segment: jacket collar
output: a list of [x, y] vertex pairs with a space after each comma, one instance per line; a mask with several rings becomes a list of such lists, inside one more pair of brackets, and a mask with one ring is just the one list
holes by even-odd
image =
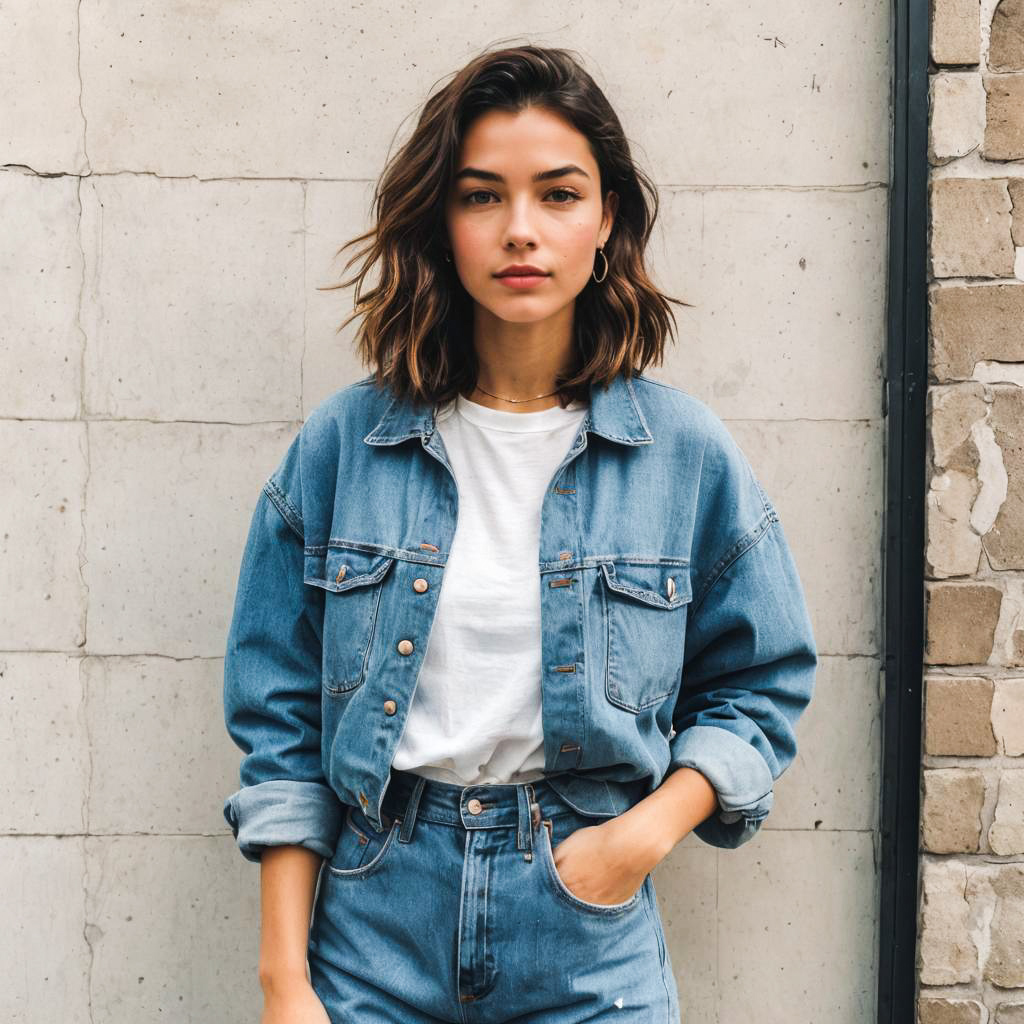
[[[654, 439], [649, 430], [637, 397], [633, 381], [620, 372], [606, 388], [592, 387], [591, 398], [582, 428], [612, 441], [629, 445], [652, 443]], [[373, 445], [393, 445], [417, 436], [426, 440], [434, 433], [436, 425], [436, 407], [417, 406], [407, 399], [394, 397], [376, 426], [363, 438], [364, 442]]]

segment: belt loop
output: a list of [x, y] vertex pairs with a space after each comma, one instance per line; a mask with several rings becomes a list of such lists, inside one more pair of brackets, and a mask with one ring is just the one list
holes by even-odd
[[533, 861], [533, 844], [534, 832], [540, 811], [536, 798], [534, 788], [530, 782], [517, 786], [518, 806], [517, 848], [527, 850], [523, 857], [527, 861]]
[[516, 784], [517, 808], [516, 848], [520, 850], [528, 848], [529, 844], [524, 825], [529, 819], [529, 805], [528, 784]]
[[399, 834], [399, 840], [404, 843], [410, 843], [419, 803], [421, 795], [427, 780], [425, 776], [418, 776], [407, 801]]

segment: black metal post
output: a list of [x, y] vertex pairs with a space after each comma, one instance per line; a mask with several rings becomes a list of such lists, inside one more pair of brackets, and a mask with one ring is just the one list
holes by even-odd
[[924, 544], [926, 472], [926, 392], [928, 380], [928, 314], [927, 257], [929, 33], [929, 0], [895, 0], [892, 12], [892, 134], [889, 221], [886, 495], [884, 614], [885, 671], [881, 825], [880, 934], [877, 1001], [879, 1024], [911, 1024], [916, 1020], [918, 883], [923, 652], [924, 648]]

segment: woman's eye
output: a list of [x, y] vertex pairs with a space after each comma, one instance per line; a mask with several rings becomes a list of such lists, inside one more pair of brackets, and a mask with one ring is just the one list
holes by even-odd
[[[570, 188], [557, 188], [548, 193], [549, 198], [558, 195], [568, 196], [568, 199], [555, 200], [557, 205], [566, 205], [578, 201], [583, 197]], [[464, 195], [464, 202], [468, 205], [493, 205], [488, 202], [476, 202], [474, 197], [486, 197], [487, 199], [496, 198], [493, 193], [482, 190], [478, 190]]]

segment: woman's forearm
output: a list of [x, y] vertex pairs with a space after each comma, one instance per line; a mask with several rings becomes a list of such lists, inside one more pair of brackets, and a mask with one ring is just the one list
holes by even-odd
[[623, 825], [635, 826], [638, 844], [643, 836], [654, 849], [652, 864], [656, 863], [665, 856], [690, 832], [713, 813], [718, 807], [717, 793], [704, 775], [691, 767], [683, 766], [669, 773], [657, 788], [620, 816]]
[[261, 929], [259, 963], [259, 979], [264, 990], [307, 980], [306, 965], [310, 919], [317, 878], [323, 857], [303, 846], [289, 845], [266, 847], [261, 858]]

